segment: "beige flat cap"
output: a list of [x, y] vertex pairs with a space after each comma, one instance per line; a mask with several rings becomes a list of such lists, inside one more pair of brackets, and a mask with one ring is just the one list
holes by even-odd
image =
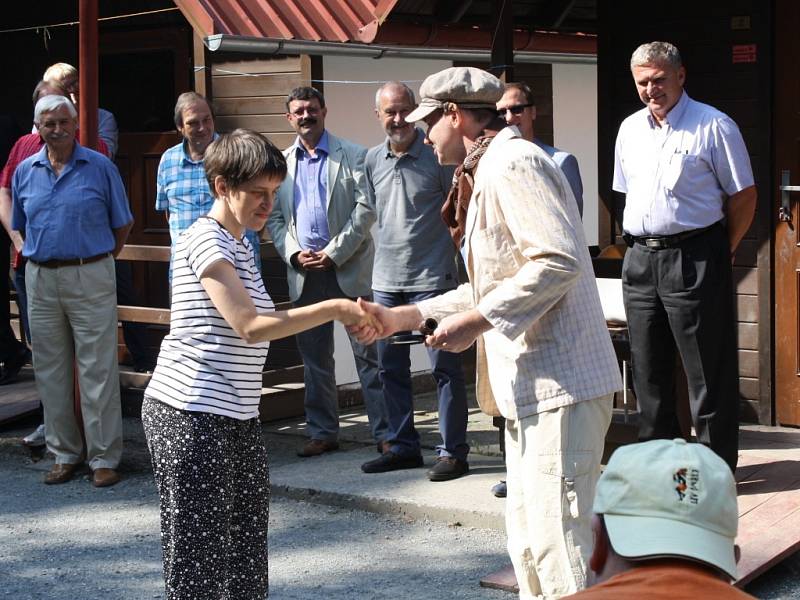
[[504, 85], [497, 77], [483, 70], [471, 67], [452, 67], [429, 76], [424, 81], [420, 89], [420, 104], [406, 118], [407, 123], [421, 120], [436, 110], [451, 102], [463, 108], [484, 108], [492, 110], [496, 110], [496, 103], [504, 94]]

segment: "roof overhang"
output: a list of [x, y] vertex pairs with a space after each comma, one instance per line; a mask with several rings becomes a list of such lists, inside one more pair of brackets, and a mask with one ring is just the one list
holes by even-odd
[[[364, 44], [280, 39], [222, 34], [206, 36], [203, 40], [210, 51], [253, 53], [265, 55], [307, 54], [320, 55], [357, 56], [378, 59], [386, 57], [394, 57], [472, 62], [490, 62], [491, 54], [490, 49], [388, 45]], [[561, 63], [596, 64], [597, 58], [595, 53], [589, 53], [542, 51], [516, 51], [513, 56], [516, 63]]]
[[[490, 62], [493, 31], [484, 27], [430, 23], [426, 24], [385, 21], [399, 0], [173, 0], [197, 34], [211, 51], [254, 53], [265, 55], [298, 54], [356, 56], [376, 58], [397, 57], [482, 62]], [[521, 63], [596, 63], [596, 36], [516, 29], [513, 33], [514, 61]]]
[[355, 40], [366, 43], [372, 42], [380, 26], [399, 0], [181, 0], [173, 0], [201, 38], [208, 36], [222, 34], [283, 39], [295, 39], [317, 41], [344, 42]]

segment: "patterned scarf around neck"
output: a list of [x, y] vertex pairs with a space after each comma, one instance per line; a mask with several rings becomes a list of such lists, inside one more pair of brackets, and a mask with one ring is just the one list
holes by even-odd
[[468, 151], [467, 155], [462, 164], [458, 166], [454, 173], [452, 186], [441, 209], [441, 216], [448, 228], [456, 248], [460, 251], [461, 241], [465, 232], [465, 225], [467, 212], [474, 185], [474, 174], [480, 161], [497, 132], [478, 137]]

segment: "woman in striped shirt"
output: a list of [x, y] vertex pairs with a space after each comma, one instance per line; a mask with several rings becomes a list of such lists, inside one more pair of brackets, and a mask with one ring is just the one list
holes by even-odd
[[170, 333], [163, 340], [156, 369], [145, 392], [142, 417], [160, 497], [163, 558], [168, 600], [234, 598], [238, 600], [263, 599], [267, 594], [267, 536], [269, 489], [267, 457], [258, 420], [262, 373], [270, 339], [286, 337], [335, 319], [351, 326], [371, 322], [357, 304], [344, 298], [277, 312], [263, 285], [245, 229], [262, 230], [269, 215], [277, 189], [287, 174], [283, 154], [259, 133], [240, 129], [216, 139], [207, 149], [203, 164], [215, 199], [212, 209], [183, 233], [177, 242], [174, 260]]

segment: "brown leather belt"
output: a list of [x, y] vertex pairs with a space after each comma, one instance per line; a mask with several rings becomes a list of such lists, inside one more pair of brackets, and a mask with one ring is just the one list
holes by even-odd
[[107, 252], [86, 258], [64, 259], [55, 259], [44, 261], [36, 261], [29, 258], [30, 262], [38, 266], [48, 268], [55, 268], [71, 266], [78, 266], [97, 262], [111, 255]]

